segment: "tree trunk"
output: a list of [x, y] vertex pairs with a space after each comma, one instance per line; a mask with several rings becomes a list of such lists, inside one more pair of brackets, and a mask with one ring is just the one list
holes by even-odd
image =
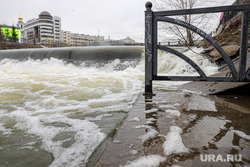
[[194, 46], [195, 45], [193, 40], [191, 31], [188, 29], [186, 29], [187, 35], [187, 42], [189, 43], [186, 43], [190, 46]]

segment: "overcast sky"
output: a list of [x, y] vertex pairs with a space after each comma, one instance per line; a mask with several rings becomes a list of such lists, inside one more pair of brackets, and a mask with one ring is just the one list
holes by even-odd
[[[53, 16], [57, 16], [61, 17], [62, 21], [62, 30], [70, 31], [76, 33], [80, 33], [92, 35], [98, 35], [98, 31], [102, 35], [108, 40], [109, 35], [111, 39], [118, 39], [125, 38], [129, 36], [137, 41], [143, 41], [144, 35], [144, 19], [145, 3], [149, 0], [0, 0], [0, 24], [12, 25], [17, 23], [17, 19], [20, 15], [24, 18], [24, 22], [25, 22], [33, 18], [38, 18], [38, 15], [43, 11], [47, 11]], [[235, 0], [220, 0], [225, 1], [224, 5], [231, 4]]]

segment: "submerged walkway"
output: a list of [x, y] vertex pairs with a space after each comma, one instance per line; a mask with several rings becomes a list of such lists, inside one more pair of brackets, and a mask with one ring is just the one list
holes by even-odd
[[[230, 97], [226, 99], [194, 93], [186, 90], [170, 90], [165, 92], [156, 92], [156, 96], [147, 99], [143, 96], [141, 96], [119, 129], [111, 142], [107, 146], [94, 167], [105, 167], [134, 166], [145, 166], [150, 164], [163, 167], [175, 165], [188, 166], [201, 166], [212, 164], [208, 163], [204, 163], [200, 161], [200, 154], [210, 153], [217, 154], [223, 154], [233, 152], [242, 154], [244, 158], [241, 163], [249, 166], [250, 142], [250, 127], [249, 123], [250, 119], [250, 112], [249, 97]], [[229, 166], [230, 162], [222, 162], [221, 166]]]
[[[228, 96], [226, 97], [210, 96], [206, 94], [214, 94], [249, 95], [250, 87], [250, 83], [241, 83], [191, 82], [181, 86], [177, 89], [172, 89], [156, 92], [156, 96], [147, 97], [141, 96], [118, 130], [112, 141], [109, 142], [94, 167], [117, 167], [124, 166], [129, 167], [133, 166], [144, 167], [152, 165], [163, 167], [176, 165], [185, 166], [214, 166], [215, 162], [202, 162], [200, 157], [209, 154], [220, 155], [224, 158], [228, 155], [241, 156], [240, 161], [236, 161], [230, 162], [225, 159], [216, 163], [217, 166], [227, 166], [239, 164], [243, 165], [250, 166], [250, 107], [250, 96]], [[225, 76], [229, 72], [227, 68], [223, 68], [217, 76]], [[250, 53], [248, 56], [247, 68], [250, 66]], [[237, 68], [237, 60], [235, 63]]]

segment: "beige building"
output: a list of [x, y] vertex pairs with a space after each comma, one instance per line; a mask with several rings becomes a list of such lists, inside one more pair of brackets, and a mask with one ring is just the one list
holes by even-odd
[[72, 45], [73, 46], [85, 46], [94, 45], [95, 41], [97, 43], [100, 41], [104, 41], [104, 36], [94, 36], [82, 34], [76, 33], [72, 33], [69, 31], [62, 31], [62, 42], [68, 44]]
[[124, 44], [135, 44], [135, 40], [131, 39], [133, 38], [128, 37], [122, 40]]
[[126, 39], [114, 40], [110, 40], [110, 45], [136, 45], [135, 39], [134, 41], [132, 38], [128, 37], [124, 38]]

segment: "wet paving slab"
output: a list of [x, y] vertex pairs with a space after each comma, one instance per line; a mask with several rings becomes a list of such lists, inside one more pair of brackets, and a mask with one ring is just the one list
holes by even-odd
[[141, 96], [120, 127], [112, 140], [109, 142], [94, 167], [143, 166], [181, 166], [185, 167], [194, 166], [250, 166], [250, 98], [246, 96], [210, 96], [196, 93], [185, 90], [162, 92], [164, 91], [155, 92], [157, 96]]

